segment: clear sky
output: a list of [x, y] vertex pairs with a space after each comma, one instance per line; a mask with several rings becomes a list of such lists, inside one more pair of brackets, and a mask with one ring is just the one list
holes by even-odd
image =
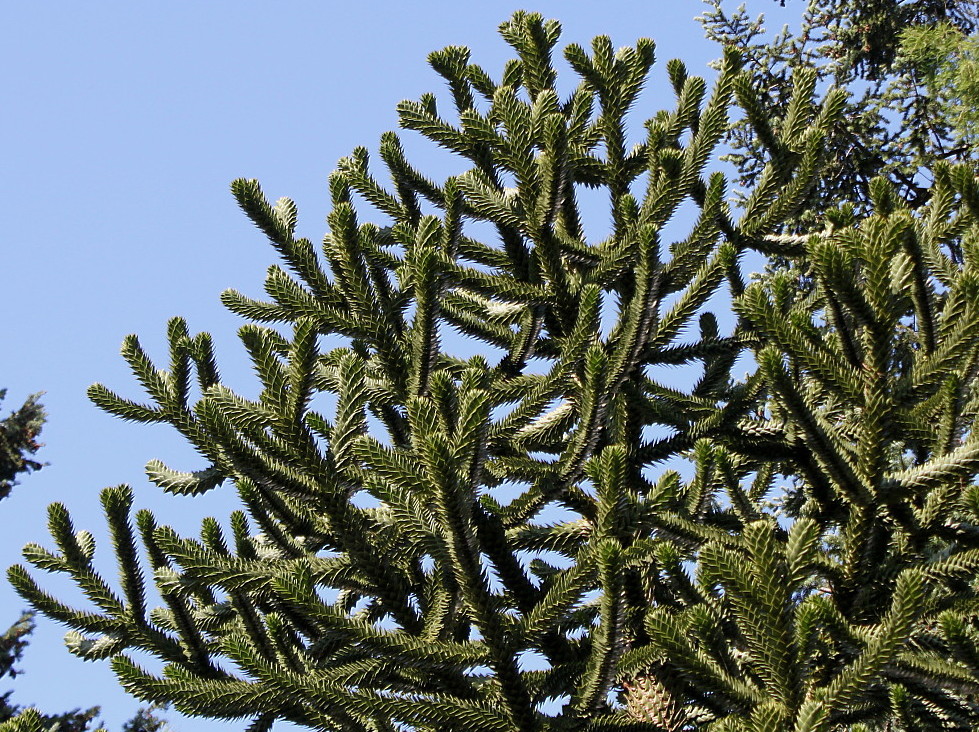
[[[2, 87], [0, 195], [8, 211], [0, 228], [3, 336], [0, 358], [0, 386], [10, 388], [5, 413], [30, 393], [43, 390], [50, 417], [40, 458], [51, 464], [25, 480], [0, 507], [0, 566], [19, 561], [20, 547], [32, 540], [49, 546], [44, 506], [58, 500], [70, 507], [77, 527], [105, 536], [96, 495], [106, 484], [131, 483], [139, 506], [154, 508], [160, 520], [190, 533], [205, 514], [224, 519], [236, 503], [229, 489], [191, 500], [165, 496], [145, 480], [142, 467], [153, 457], [185, 470], [202, 467], [193, 452], [165, 428], [128, 424], [99, 412], [85, 397], [86, 387], [97, 380], [132, 398], [143, 397], [117, 351], [123, 336], [135, 332], [153, 355], [163, 360], [166, 319], [183, 314], [193, 330], [214, 333], [225, 382], [250, 394], [255, 386], [234, 334], [241, 321], [222, 309], [217, 295], [230, 286], [257, 297], [274, 252], [236, 207], [227, 186], [236, 177], [258, 178], [271, 199], [287, 194], [300, 205], [300, 233], [317, 242], [325, 231], [326, 180], [337, 160], [361, 144], [375, 151], [381, 132], [396, 128], [395, 104], [443, 87], [425, 60], [428, 52], [451, 44], [471, 47], [474, 61], [497, 76], [510, 52], [495, 29], [518, 6], [501, 2], [339, 2], [227, 0], [152, 2], [6, 2], [0, 44]], [[566, 42], [586, 44], [596, 34], [609, 34], [617, 47], [645, 35], [657, 41], [657, 66], [637, 112], [644, 119], [673, 101], [665, 79], [665, 60], [680, 56], [694, 74], [711, 74], [705, 63], [720, 55], [693, 19], [705, 7], [697, 0], [605, 0], [598, 2], [542, 0], [526, 7], [562, 21]], [[53, 712], [100, 704], [108, 727], [115, 731], [140, 705], [119, 689], [106, 663], [86, 664], [66, 653], [62, 628], [41, 618], [17, 680], [0, 680], [0, 692], [13, 686], [15, 702]], [[405, 141], [416, 166], [438, 177], [460, 170], [410, 134]], [[23, 603], [4, 582], [0, 590], [0, 627], [14, 622]], [[168, 714], [175, 730], [241, 729], [241, 723], [221, 724]], [[800, 11], [759, 0], [748, 5], [775, 15], [779, 24]], [[95, 561], [107, 576], [116, 574], [104, 539]], [[45, 586], [65, 597], [68, 588], [48, 577]]]

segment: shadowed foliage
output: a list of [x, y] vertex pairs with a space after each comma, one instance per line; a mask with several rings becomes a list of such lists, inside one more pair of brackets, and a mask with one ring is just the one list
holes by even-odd
[[[69, 626], [68, 649], [85, 660], [109, 659], [122, 685], [140, 699], [202, 717], [249, 720], [253, 732], [283, 720], [320, 730], [392, 731], [639, 730], [782, 731], [973, 729], [979, 720], [979, 485], [979, 439], [972, 427], [979, 404], [979, 182], [967, 164], [936, 163], [925, 199], [913, 204], [885, 177], [868, 181], [864, 199], [818, 207], [811, 236], [792, 231], [821, 190], [847, 100], [840, 90], [817, 94], [818, 71], [798, 67], [775, 117], [736, 50], [727, 50], [711, 85], [674, 60], [665, 64], [676, 102], [633, 130], [627, 124], [655, 58], [651, 40], [616, 50], [606, 36], [562, 50], [578, 84], [563, 97], [555, 86], [559, 23], [519, 11], [499, 29], [516, 54], [495, 79], [456, 45], [431, 54], [428, 61], [449, 86], [448, 112], [433, 94], [399, 105], [401, 127], [457, 155], [459, 174], [433, 182], [407, 160], [397, 134], [384, 134], [375, 161], [363, 147], [341, 161], [330, 179], [329, 231], [320, 248], [296, 234], [297, 209], [287, 197], [270, 203], [255, 180], [236, 180], [231, 192], [283, 261], [268, 270], [265, 300], [228, 290], [223, 303], [247, 321], [238, 332], [262, 388], [255, 399], [239, 395], [221, 380], [210, 338], [176, 317], [168, 323], [169, 360], [162, 369], [131, 335], [121, 352], [147, 396], [133, 400], [97, 383], [89, 392], [98, 407], [129, 421], [172, 425], [201, 455], [190, 471], [150, 460], [147, 477], [176, 496], [235, 489], [243, 507], [223, 522], [206, 517], [197, 536], [183, 536], [133, 505], [132, 490], [119, 485], [101, 493], [120, 579], [111, 584], [95, 566], [95, 540], [57, 503], [48, 512], [54, 548], [25, 547], [30, 566], [70, 577], [89, 601], [73, 608], [46, 592], [27, 566], [11, 567], [9, 579], [37, 610]], [[714, 153], [739, 118], [761, 142], [752, 179], [736, 207]], [[599, 190], [607, 203], [607, 229], [598, 242], [586, 236], [578, 201], [585, 189]], [[752, 278], [745, 260], [790, 263]], [[163, 672], [138, 665], [133, 652], [159, 660]]]

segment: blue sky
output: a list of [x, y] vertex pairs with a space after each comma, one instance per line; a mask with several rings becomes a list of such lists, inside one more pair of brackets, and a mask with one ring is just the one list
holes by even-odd
[[[217, 295], [229, 286], [256, 296], [275, 253], [238, 210], [227, 188], [235, 177], [258, 178], [271, 199], [287, 194], [299, 203], [301, 233], [317, 242], [325, 231], [326, 180], [337, 159], [362, 144], [375, 151], [381, 132], [396, 128], [395, 105], [443, 87], [425, 60], [427, 53], [449, 44], [470, 46], [475, 61], [497, 76], [509, 51], [495, 29], [517, 6], [499, 2], [257, 2], [252, 0], [154, 3], [49, 1], [6, 4], [0, 49], [4, 111], [0, 119], [0, 137], [4, 142], [0, 195], [7, 203], [0, 239], [5, 320], [0, 362], [0, 386], [9, 387], [7, 411], [32, 392], [44, 390], [50, 420], [43, 433], [45, 469], [25, 480], [0, 507], [0, 566], [13, 564], [27, 541], [48, 544], [44, 506], [59, 500], [71, 509], [77, 526], [105, 536], [96, 496], [104, 485], [132, 483], [138, 505], [154, 508], [160, 520], [190, 533], [205, 514], [224, 518], [236, 505], [229, 490], [193, 500], [163, 496], [143, 478], [143, 465], [153, 457], [185, 470], [201, 467], [193, 452], [164, 428], [130, 425], [100, 412], [85, 399], [85, 388], [97, 380], [130, 397], [142, 396], [117, 352], [123, 336], [136, 332], [150, 352], [163, 360], [165, 322], [172, 315], [185, 315], [192, 330], [214, 333], [225, 382], [249, 392], [254, 383], [234, 334], [241, 321], [222, 309]], [[643, 119], [673, 102], [665, 79], [665, 60], [682, 57], [692, 73], [709, 74], [706, 63], [719, 55], [693, 19], [704, 7], [698, 0], [551, 2], [525, 6], [562, 21], [566, 42], [588, 43], [595, 34], [609, 34], [618, 47], [645, 35], [657, 41], [657, 65], [637, 113]], [[83, 664], [64, 650], [61, 627], [41, 619], [16, 682], [0, 681], [0, 692], [13, 685], [15, 702], [54, 711], [101, 704], [108, 728], [117, 730], [139, 705], [118, 688], [107, 664]], [[436, 177], [459, 171], [446, 157], [409, 135], [404, 138], [415, 165]], [[0, 626], [13, 622], [24, 603], [4, 584], [0, 590]], [[169, 714], [176, 730], [241, 728]], [[757, 0], [748, 6], [774, 14], [779, 24], [801, 10]], [[107, 576], [115, 572], [104, 540], [98, 564]], [[53, 577], [45, 586], [69, 594]]]

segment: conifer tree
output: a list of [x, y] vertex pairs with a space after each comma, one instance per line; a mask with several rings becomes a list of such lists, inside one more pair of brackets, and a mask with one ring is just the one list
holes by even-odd
[[[888, 178], [912, 207], [925, 204], [932, 182], [930, 172], [938, 161], [976, 161], [970, 101], [961, 99], [962, 91], [975, 102], [974, 34], [979, 30], [979, 6], [972, 0], [810, 0], [787, 3], [801, 9], [794, 32], [787, 27], [772, 35], [765, 29], [765, 14], [753, 18], [741, 3], [735, 10], [724, 0], [705, 0], [708, 6], [700, 19], [708, 38], [739, 49], [745, 60], [745, 70], [752, 74], [762, 105], [773, 119], [783, 116], [790, 97], [794, 69], [813, 66], [821, 83], [847, 89], [851, 95], [839, 122], [827, 137], [828, 159], [824, 174], [793, 226], [799, 231], [820, 223], [824, 212], [846, 203], [857, 203], [869, 211], [871, 182], [880, 175]], [[765, 139], [744, 121], [732, 127], [730, 157], [739, 169], [741, 181], [750, 186], [763, 167]]]
[[[552, 61], [561, 26], [519, 11], [500, 30], [517, 54], [496, 81], [457, 46], [431, 54], [428, 61], [448, 83], [454, 113], [443, 116], [433, 94], [399, 106], [401, 124], [457, 155], [467, 169], [443, 182], [432, 181], [408, 161], [394, 132], [380, 139], [381, 182], [365, 148], [342, 160], [329, 182], [333, 209], [321, 250], [296, 234], [297, 210], [289, 198], [270, 203], [255, 180], [235, 180], [233, 194], [285, 263], [268, 269], [266, 301], [228, 290], [222, 301], [249, 321], [239, 332], [262, 386], [256, 400], [237, 395], [221, 380], [210, 338], [176, 317], [168, 323], [169, 366], [160, 369], [132, 335], [122, 352], [149, 398], [140, 402], [95, 384], [89, 394], [99, 407], [130, 421], [170, 424], [195, 447], [204, 463], [187, 472], [151, 460], [146, 474], [157, 487], [181, 496], [234, 487], [243, 505], [225, 524], [208, 517], [195, 538], [158, 524], [123, 485], [101, 493], [121, 578], [116, 588], [95, 569], [95, 542], [58, 503], [49, 508], [54, 550], [31, 544], [24, 555], [35, 568], [70, 576], [92, 604], [76, 610], [46, 592], [25, 566], [10, 569], [10, 580], [38, 610], [70, 626], [69, 649], [86, 660], [110, 658], [121, 683], [138, 698], [204, 717], [249, 720], [255, 732], [283, 720], [320, 730], [867, 730], [972, 729], [979, 720], [979, 529], [979, 441], [972, 427], [979, 404], [979, 183], [966, 165], [937, 166], [928, 204], [912, 209], [884, 178], [872, 183], [869, 207], [830, 210], [810, 237], [781, 235], [810, 199], [846, 98], [833, 90], [816, 103], [814, 69], [798, 69], [783, 118], [771, 120], [735, 53], [727, 52], [712, 88], [677, 61], [666, 64], [677, 104], [650, 117], [636, 146], [626, 123], [655, 57], [651, 40], [615, 51], [606, 36], [563, 52], [581, 83], [562, 99]], [[726, 177], [710, 168], [716, 147], [740, 114], [765, 142], [760, 171], [739, 209], [729, 205]], [[586, 238], [577, 198], [584, 187], [607, 195], [610, 228], [602, 242]], [[749, 252], [801, 263], [811, 275], [804, 288], [787, 272], [749, 282], [741, 258]], [[670, 239], [682, 206], [698, 211], [685, 237]], [[660, 379], [664, 366], [692, 374], [685, 388]], [[139, 666], [129, 653], [149, 654], [165, 664], [162, 674]], [[467, 359], [452, 353], [458, 338], [482, 352]], [[733, 302], [733, 322], [708, 308]], [[149, 574], [163, 605], [150, 609]], [[686, 477], [669, 465], [684, 458], [693, 464]], [[365, 202], [377, 222], [361, 221]]]

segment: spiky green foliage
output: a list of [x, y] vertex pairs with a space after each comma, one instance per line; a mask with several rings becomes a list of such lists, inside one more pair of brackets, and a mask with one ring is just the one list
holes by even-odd
[[[18, 483], [16, 476], [40, 469], [43, 464], [32, 458], [42, 446], [37, 440], [46, 419], [46, 413], [39, 401], [40, 393], [29, 397], [22, 406], [0, 422], [0, 500], [9, 497], [12, 489]], [[21, 720], [22, 707], [12, 702], [13, 689], [0, 695], [0, 729], [19, 729], [22, 724], [33, 724], [34, 715], [45, 730], [56, 724], [62, 732], [84, 731], [101, 710], [97, 707], [54, 715], [40, 716], [32, 709], [32, 716]], [[0, 636], [0, 678], [7, 677], [14, 678], [22, 673], [16, 668], [29, 644], [28, 638], [34, 629], [34, 613], [26, 612], [21, 614], [19, 619]], [[0, 403], [6, 394], [6, 390], [0, 390]]]
[[[29, 397], [22, 406], [0, 422], [0, 501], [9, 495], [18, 475], [40, 469], [43, 465], [32, 458], [40, 447], [37, 440], [45, 419], [45, 411], [39, 401], [40, 393]], [[0, 404], [6, 395], [6, 390], [0, 388]]]
[[[791, 275], [771, 276], [751, 285], [736, 302], [745, 329], [759, 338], [755, 355], [768, 395], [764, 412], [741, 421], [743, 433], [724, 445], [699, 443], [698, 468], [711, 470], [712, 492], [730, 529], [708, 533], [688, 516], [682, 522], [697, 529], [696, 582], [674, 576], [685, 571], [676, 565], [663, 577], [682, 589], [645, 615], [650, 645], [628, 652], [619, 667], [624, 672], [652, 667], [671, 698], [694, 699], [696, 713], [714, 716], [720, 729], [829, 730], [907, 720], [899, 729], [971, 729], [979, 720], [978, 676], [969, 640], [957, 647], [947, 628], [974, 629], [979, 554], [973, 533], [979, 444], [973, 425], [979, 402], [979, 308], [975, 227], [979, 187], [969, 168], [939, 168], [931, 205], [914, 217], [882, 179], [874, 187], [876, 213], [855, 225], [838, 214], [835, 228], [807, 240], [803, 256], [815, 272], [811, 291], [799, 290]], [[759, 511], [755, 499], [768, 489], [756, 483], [746, 495], [745, 479], [774, 471], [791, 479], [775, 513]], [[944, 237], [964, 237], [966, 262], [960, 267], [941, 251]]]
[[794, 74], [801, 68], [814, 68], [821, 84], [832, 84], [851, 93], [845, 112], [826, 138], [828, 151], [825, 175], [791, 225], [797, 231], [819, 226], [825, 213], [844, 203], [859, 204], [863, 213], [870, 212], [870, 184], [877, 176], [886, 176], [913, 208], [926, 203], [933, 181], [929, 173], [938, 161], [976, 161], [974, 119], [970, 111], [975, 93], [974, 35], [979, 29], [979, 6], [972, 0], [810, 0], [787, 3], [800, 9], [799, 18], [781, 30], [765, 27], [765, 16], [749, 16], [744, 4], [705, 0], [709, 6], [701, 18], [708, 38], [740, 50], [760, 102], [756, 114], [732, 128], [730, 158], [740, 170], [740, 181], [750, 186], [758, 176], [771, 150], [767, 121], [780, 119], [787, 111]]
[[[24, 566], [10, 569], [11, 582], [36, 608], [68, 625], [71, 652], [90, 660], [110, 658], [122, 684], [141, 699], [211, 718], [251, 718], [254, 731], [283, 720], [322, 730], [827, 730], [848, 728], [963, 729], [979, 720], [976, 607], [979, 442], [973, 437], [979, 345], [976, 227], [979, 193], [970, 169], [942, 168], [928, 207], [909, 211], [884, 180], [873, 186], [873, 214], [838, 211], [809, 239], [773, 235], [809, 199], [824, 159], [823, 137], [837, 122], [845, 99], [834, 91], [815, 104], [813, 71], [799, 71], [785, 118], [767, 121], [735, 54], [727, 54], [712, 90], [675, 60], [667, 64], [677, 106], [652, 117], [635, 146], [626, 123], [654, 58], [651, 41], [614, 51], [607, 37], [563, 53], [582, 81], [564, 100], [555, 89], [558, 24], [521, 11], [500, 28], [517, 55], [497, 82], [454, 46], [430, 55], [431, 64], [448, 82], [455, 110], [447, 119], [431, 95], [400, 105], [401, 124], [455, 153], [468, 169], [438, 184], [410, 165], [395, 134], [382, 136], [379, 156], [392, 182], [380, 183], [363, 148], [342, 161], [329, 182], [333, 208], [321, 250], [296, 235], [297, 208], [286, 198], [270, 204], [255, 181], [235, 181], [233, 195], [285, 261], [269, 270], [266, 302], [229, 290], [223, 301], [250, 321], [239, 333], [263, 387], [255, 400], [239, 396], [220, 380], [209, 337], [170, 321], [170, 367], [159, 369], [132, 335], [122, 352], [149, 398], [141, 404], [96, 384], [89, 394], [100, 407], [129, 421], [170, 423], [198, 450], [204, 464], [185, 472], [151, 460], [146, 473], [164, 491], [189, 496], [233, 484], [244, 506], [224, 525], [208, 517], [195, 539], [158, 524], [123, 485], [101, 494], [122, 581], [114, 586], [94, 567], [94, 542], [57, 503], [49, 509], [54, 551], [30, 544], [24, 555], [36, 568], [69, 576], [90, 601], [76, 609], [45, 592]], [[724, 176], [707, 168], [735, 103], [768, 137], [772, 153], [739, 211], [730, 210]], [[805, 288], [785, 276], [747, 284], [740, 259], [747, 252], [803, 262], [815, 273]], [[610, 211], [607, 238], [588, 240], [577, 201], [585, 187], [603, 191]], [[726, 298], [737, 319], [727, 330], [707, 306]], [[681, 207], [696, 209], [687, 236], [671, 241]], [[162, 674], [139, 667], [128, 652], [146, 652], [165, 664]], [[664, 366], [692, 374], [686, 389], [661, 382]], [[360, 222], [357, 201], [376, 208], [381, 224]], [[152, 610], [146, 579], [150, 572], [163, 605]], [[951, 241], [963, 250], [961, 261], [943, 254]], [[459, 342], [483, 355], [453, 355]], [[692, 463], [689, 479], [669, 468]]]
[[[17, 732], [25, 722], [31, 724], [35, 713], [42, 730], [55, 729], [59, 732], [83, 732], [100, 713], [100, 708], [96, 706], [84, 710], [78, 709], [57, 714], [42, 715], [35, 709], [26, 710], [12, 701], [13, 689], [0, 696], [0, 732]], [[0, 677], [7, 676], [14, 678], [22, 673], [15, 666], [20, 660], [29, 643], [28, 638], [34, 629], [33, 613], [22, 613], [20, 619], [0, 637]]]

